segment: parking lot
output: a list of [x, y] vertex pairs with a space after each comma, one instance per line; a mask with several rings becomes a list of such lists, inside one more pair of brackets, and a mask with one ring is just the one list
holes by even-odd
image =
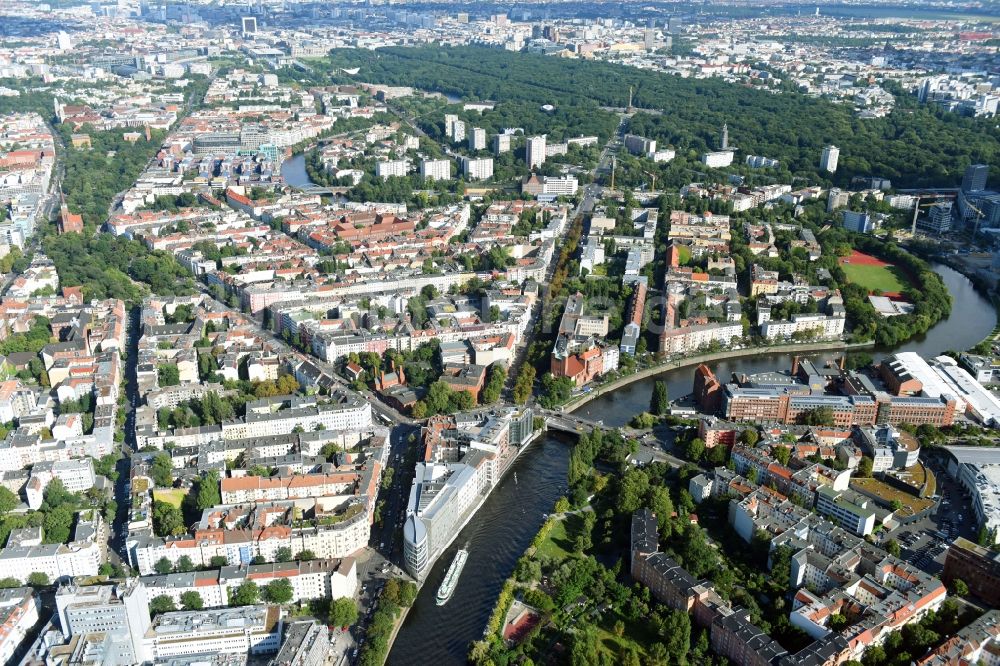
[[932, 454], [922, 456], [923, 461], [937, 476], [940, 504], [932, 515], [910, 524], [904, 525], [889, 533], [886, 538], [893, 538], [901, 545], [901, 557], [923, 571], [935, 575], [941, 574], [948, 547], [959, 535], [975, 542], [977, 534], [976, 520], [970, 505], [968, 496], [960, 484], [949, 476], [937, 457]]

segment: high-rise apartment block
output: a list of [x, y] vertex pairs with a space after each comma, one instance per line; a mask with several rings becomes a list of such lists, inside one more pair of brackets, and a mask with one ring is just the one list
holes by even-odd
[[376, 176], [385, 179], [392, 176], [406, 176], [407, 172], [407, 164], [406, 160], [391, 160], [376, 163]]
[[511, 151], [511, 135], [507, 134], [497, 134], [493, 140], [493, 151], [496, 156]]
[[989, 172], [989, 166], [985, 164], [973, 164], [966, 168], [961, 187], [962, 192], [978, 191], [986, 189], [986, 185]]
[[468, 137], [468, 146], [470, 150], [486, 150], [486, 131], [481, 128], [472, 128], [472, 129]]
[[638, 135], [626, 134], [624, 138], [624, 147], [631, 153], [637, 155], [648, 155], [656, 152], [657, 144], [655, 140], [649, 139]]
[[839, 148], [830, 144], [824, 148], [821, 156], [820, 165], [821, 169], [830, 173], [836, 172], [839, 158]]
[[463, 173], [469, 180], [485, 180], [493, 177], [494, 166], [492, 158], [464, 158], [462, 163], [463, 165]]
[[871, 233], [874, 229], [874, 220], [869, 212], [844, 210], [842, 214], [843, 227], [848, 230], [859, 233]]
[[533, 169], [544, 165], [546, 154], [546, 136], [538, 136], [527, 138], [525, 160], [529, 169]]
[[420, 167], [420, 173], [423, 178], [427, 180], [448, 180], [451, 176], [451, 162], [447, 159], [441, 159], [437, 160], [422, 160]]

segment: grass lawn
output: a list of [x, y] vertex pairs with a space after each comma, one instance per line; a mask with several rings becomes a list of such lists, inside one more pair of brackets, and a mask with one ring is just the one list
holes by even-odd
[[558, 561], [574, 557], [573, 546], [576, 536], [583, 523], [582, 518], [576, 514], [571, 514], [561, 520], [557, 520], [545, 540], [535, 554], [536, 559], [545, 557], [554, 559]]
[[840, 265], [850, 281], [870, 291], [878, 290], [884, 292], [901, 292], [907, 287], [907, 281], [899, 269], [893, 266], [883, 266], [867, 264], [845, 263]]
[[[618, 658], [623, 648], [630, 646], [636, 650], [641, 655], [647, 654], [644, 646], [648, 646], [655, 642], [663, 639], [659, 636], [653, 633], [646, 622], [633, 623], [613, 611], [607, 611], [596, 625], [600, 646], [614, 658]], [[618, 619], [623, 621], [625, 625], [625, 630], [622, 637], [615, 635], [612, 630]]]
[[153, 497], [154, 501], [161, 501], [169, 503], [178, 508], [180, 508], [183, 500], [187, 493], [186, 489], [155, 489], [153, 492]]

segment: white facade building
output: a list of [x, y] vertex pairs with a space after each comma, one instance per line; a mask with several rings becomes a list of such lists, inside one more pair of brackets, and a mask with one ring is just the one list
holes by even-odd
[[406, 176], [408, 166], [406, 160], [391, 160], [376, 163], [376, 176], [385, 179], [394, 176]]
[[711, 168], [721, 168], [730, 166], [733, 163], [734, 155], [733, 151], [717, 151], [703, 154], [701, 158], [702, 163]]
[[420, 175], [427, 180], [449, 180], [451, 177], [451, 161], [447, 159], [442, 159], [438, 160], [423, 160], [420, 165]]
[[82, 493], [94, 487], [96, 478], [93, 469], [93, 464], [91, 458], [83, 458], [51, 462], [47, 461], [38, 462], [32, 467], [29, 479], [25, 487], [26, 500], [30, 509], [37, 510], [43, 502], [45, 490], [53, 479], [59, 478], [67, 491], [75, 493]]
[[472, 128], [472, 129], [468, 137], [468, 146], [470, 150], [478, 151], [479, 150], [486, 150], [486, 131], [482, 128]]
[[788, 338], [797, 333], [814, 332], [817, 337], [824, 338], [834, 338], [844, 334], [845, 317], [830, 317], [819, 314], [797, 314], [787, 321], [768, 320], [760, 326], [761, 335], [770, 340]]
[[577, 194], [579, 186], [578, 180], [574, 177], [569, 175], [561, 177], [543, 177], [543, 186], [542, 190], [543, 194], [562, 196], [573, 196]]
[[229, 606], [230, 593], [247, 580], [252, 580], [259, 586], [264, 586], [274, 580], [285, 579], [291, 583], [294, 603], [315, 599], [353, 598], [357, 591], [358, 583], [356, 561], [352, 558], [343, 558], [256, 565], [228, 566], [215, 570], [145, 576], [140, 579], [146, 588], [149, 599], [164, 595], [171, 598], [177, 606], [181, 607], [181, 596], [188, 592], [197, 592], [206, 608]]
[[94, 576], [98, 574], [98, 570], [103, 558], [101, 548], [96, 542], [76, 541], [69, 544], [48, 544], [33, 546], [20, 546], [4, 548], [0, 553], [0, 568], [4, 573], [4, 577], [14, 578], [25, 583], [32, 573], [43, 573], [52, 581], [79, 576]]
[[525, 160], [529, 170], [542, 166], [544, 164], [546, 156], [546, 138], [544, 135], [527, 138]]
[[147, 636], [144, 641], [146, 651], [155, 659], [162, 660], [172, 657], [199, 654], [263, 654], [276, 652], [280, 649], [283, 624], [282, 610], [277, 606], [256, 605], [236, 608], [170, 612], [157, 616], [152, 622]]
[[0, 663], [12, 664], [15, 653], [39, 619], [39, 611], [40, 603], [32, 588], [22, 587], [0, 590]]
[[493, 137], [493, 151], [496, 156], [511, 151], [511, 135], [507, 134], [499, 134]]
[[78, 586], [71, 584], [60, 587], [56, 593], [55, 600], [59, 622], [63, 637], [67, 641], [75, 636], [99, 633], [107, 635], [109, 639], [105, 644], [105, 663], [125, 664], [134, 663], [144, 663], [152, 659], [152, 654], [145, 643], [145, 635], [150, 626], [149, 599], [141, 582], [134, 578], [117, 585]]
[[820, 164], [821, 169], [830, 173], [836, 172], [838, 166], [839, 156], [839, 148], [830, 144], [824, 148], [821, 155]]
[[496, 460], [479, 452], [473, 452], [461, 463], [442, 464], [436, 463], [417, 463], [415, 479], [411, 487], [404, 530], [404, 558], [408, 570], [421, 579], [428, 573], [431, 565], [456, 535], [491, 487], [495, 472]]
[[463, 173], [469, 180], [487, 180], [493, 177], [494, 162], [492, 158], [464, 158], [462, 162], [463, 168]]

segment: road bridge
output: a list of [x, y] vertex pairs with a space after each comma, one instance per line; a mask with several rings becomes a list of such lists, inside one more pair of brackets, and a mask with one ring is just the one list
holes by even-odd
[[296, 188], [305, 194], [317, 194], [323, 196], [334, 196], [345, 195], [350, 188], [346, 187], [323, 187], [316, 185], [309, 185]]
[[611, 429], [607, 427], [600, 421], [594, 421], [570, 414], [565, 414], [545, 409], [537, 411], [545, 420], [546, 426], [549, 430], [553, 430], [576, 434], [590, 431], [598, 428]]

